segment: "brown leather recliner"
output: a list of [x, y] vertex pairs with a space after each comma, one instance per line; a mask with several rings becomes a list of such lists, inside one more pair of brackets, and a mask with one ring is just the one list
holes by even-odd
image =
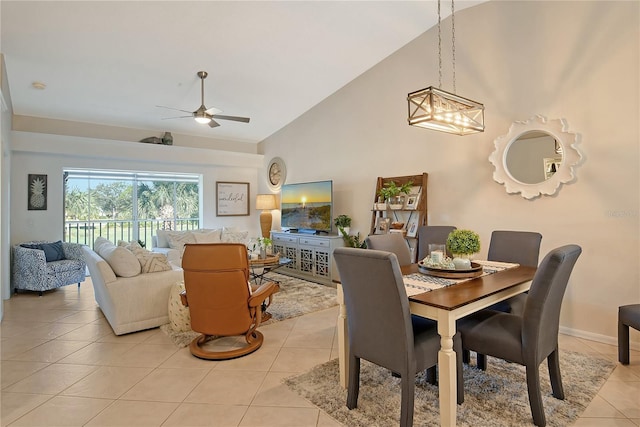
[[[262, 345], [264, 337], [256, 328], [260, 325], [263, 313], [262, 305], [267, 299], [271, 303], [272, 295], [280, 289], [274, 282], [266, 282], [250, 294], [248, 254], [244, 244], [217, 243], [215, 244], [186, 244], [182, 261], [184, 273], [185, 291], [181, 296], [183, 304], [189, 308], [191, 319], [191, 329], [202, 334], [191, 342], [190, 351], [195, 357], [211, 360], [222, 360], [244, 356], [257, 350]], [[202, 348], [204, 344], [213, 339], [244, 334], [247, 343], [246, 347], [225, 351], [209, 351]]]

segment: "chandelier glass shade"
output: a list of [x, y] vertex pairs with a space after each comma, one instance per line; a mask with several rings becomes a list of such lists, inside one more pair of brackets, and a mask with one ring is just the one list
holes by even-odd
[[465, 135], [484, 131], [484, 106], [480, 103], [431, 86], [408, 94], [408, 121], [410, 125], [460, 135]]

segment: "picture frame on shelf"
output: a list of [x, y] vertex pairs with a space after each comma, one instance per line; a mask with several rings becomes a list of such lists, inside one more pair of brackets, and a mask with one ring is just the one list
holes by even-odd
[[389, 232], [390, 226], [390, 218], [384, 217], [380, 217], [376, 218], [375, 229], [375, 233], [373, 234], [386, 234]]
[[404, 208], [406, 210], [416, 210], [418, 205], [420, 194], [418, 193], [416, 194], [412, 194], [408, 195], [405, 199], [405, 203]]
[[419, 223], [419, 215], [414, 215], [414, 212], [412, 212], [407, 222], [406, 228], [407, 232], [407, 237], [416, 237]]

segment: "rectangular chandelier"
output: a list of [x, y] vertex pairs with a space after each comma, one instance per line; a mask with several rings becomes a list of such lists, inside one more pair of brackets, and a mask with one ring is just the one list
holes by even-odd
[[408, 121], [409, 125], [460, 135], [466, 135], [484, 131], [484, 105], [434, 87], [430, 87], [410, 93], [407, 95], [409, 114]]

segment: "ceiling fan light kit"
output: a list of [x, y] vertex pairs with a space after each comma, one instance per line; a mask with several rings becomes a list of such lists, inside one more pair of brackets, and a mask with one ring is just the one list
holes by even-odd
[[212, 128], [220, 126], [214, 119], [234, 121], [245, 123], [249, 123], [250, 119], [251, 118], [225, 115], [219, 115], [223, 111], [214, 107], [210, 108], [207, 108], [204, 103], [204, 79], [206, 79], [209, 74], [205, 71], [199, 71], [197, 74], [201, 81], [201, 104], [199, 108], [192, 112], [171, 107], [159, 106], [158, 107], [170, 109], [187, 113], [190, 113], [190, 116], [171, 117], [166, 119], [193, 117], [198, 124], [207, 124]]

